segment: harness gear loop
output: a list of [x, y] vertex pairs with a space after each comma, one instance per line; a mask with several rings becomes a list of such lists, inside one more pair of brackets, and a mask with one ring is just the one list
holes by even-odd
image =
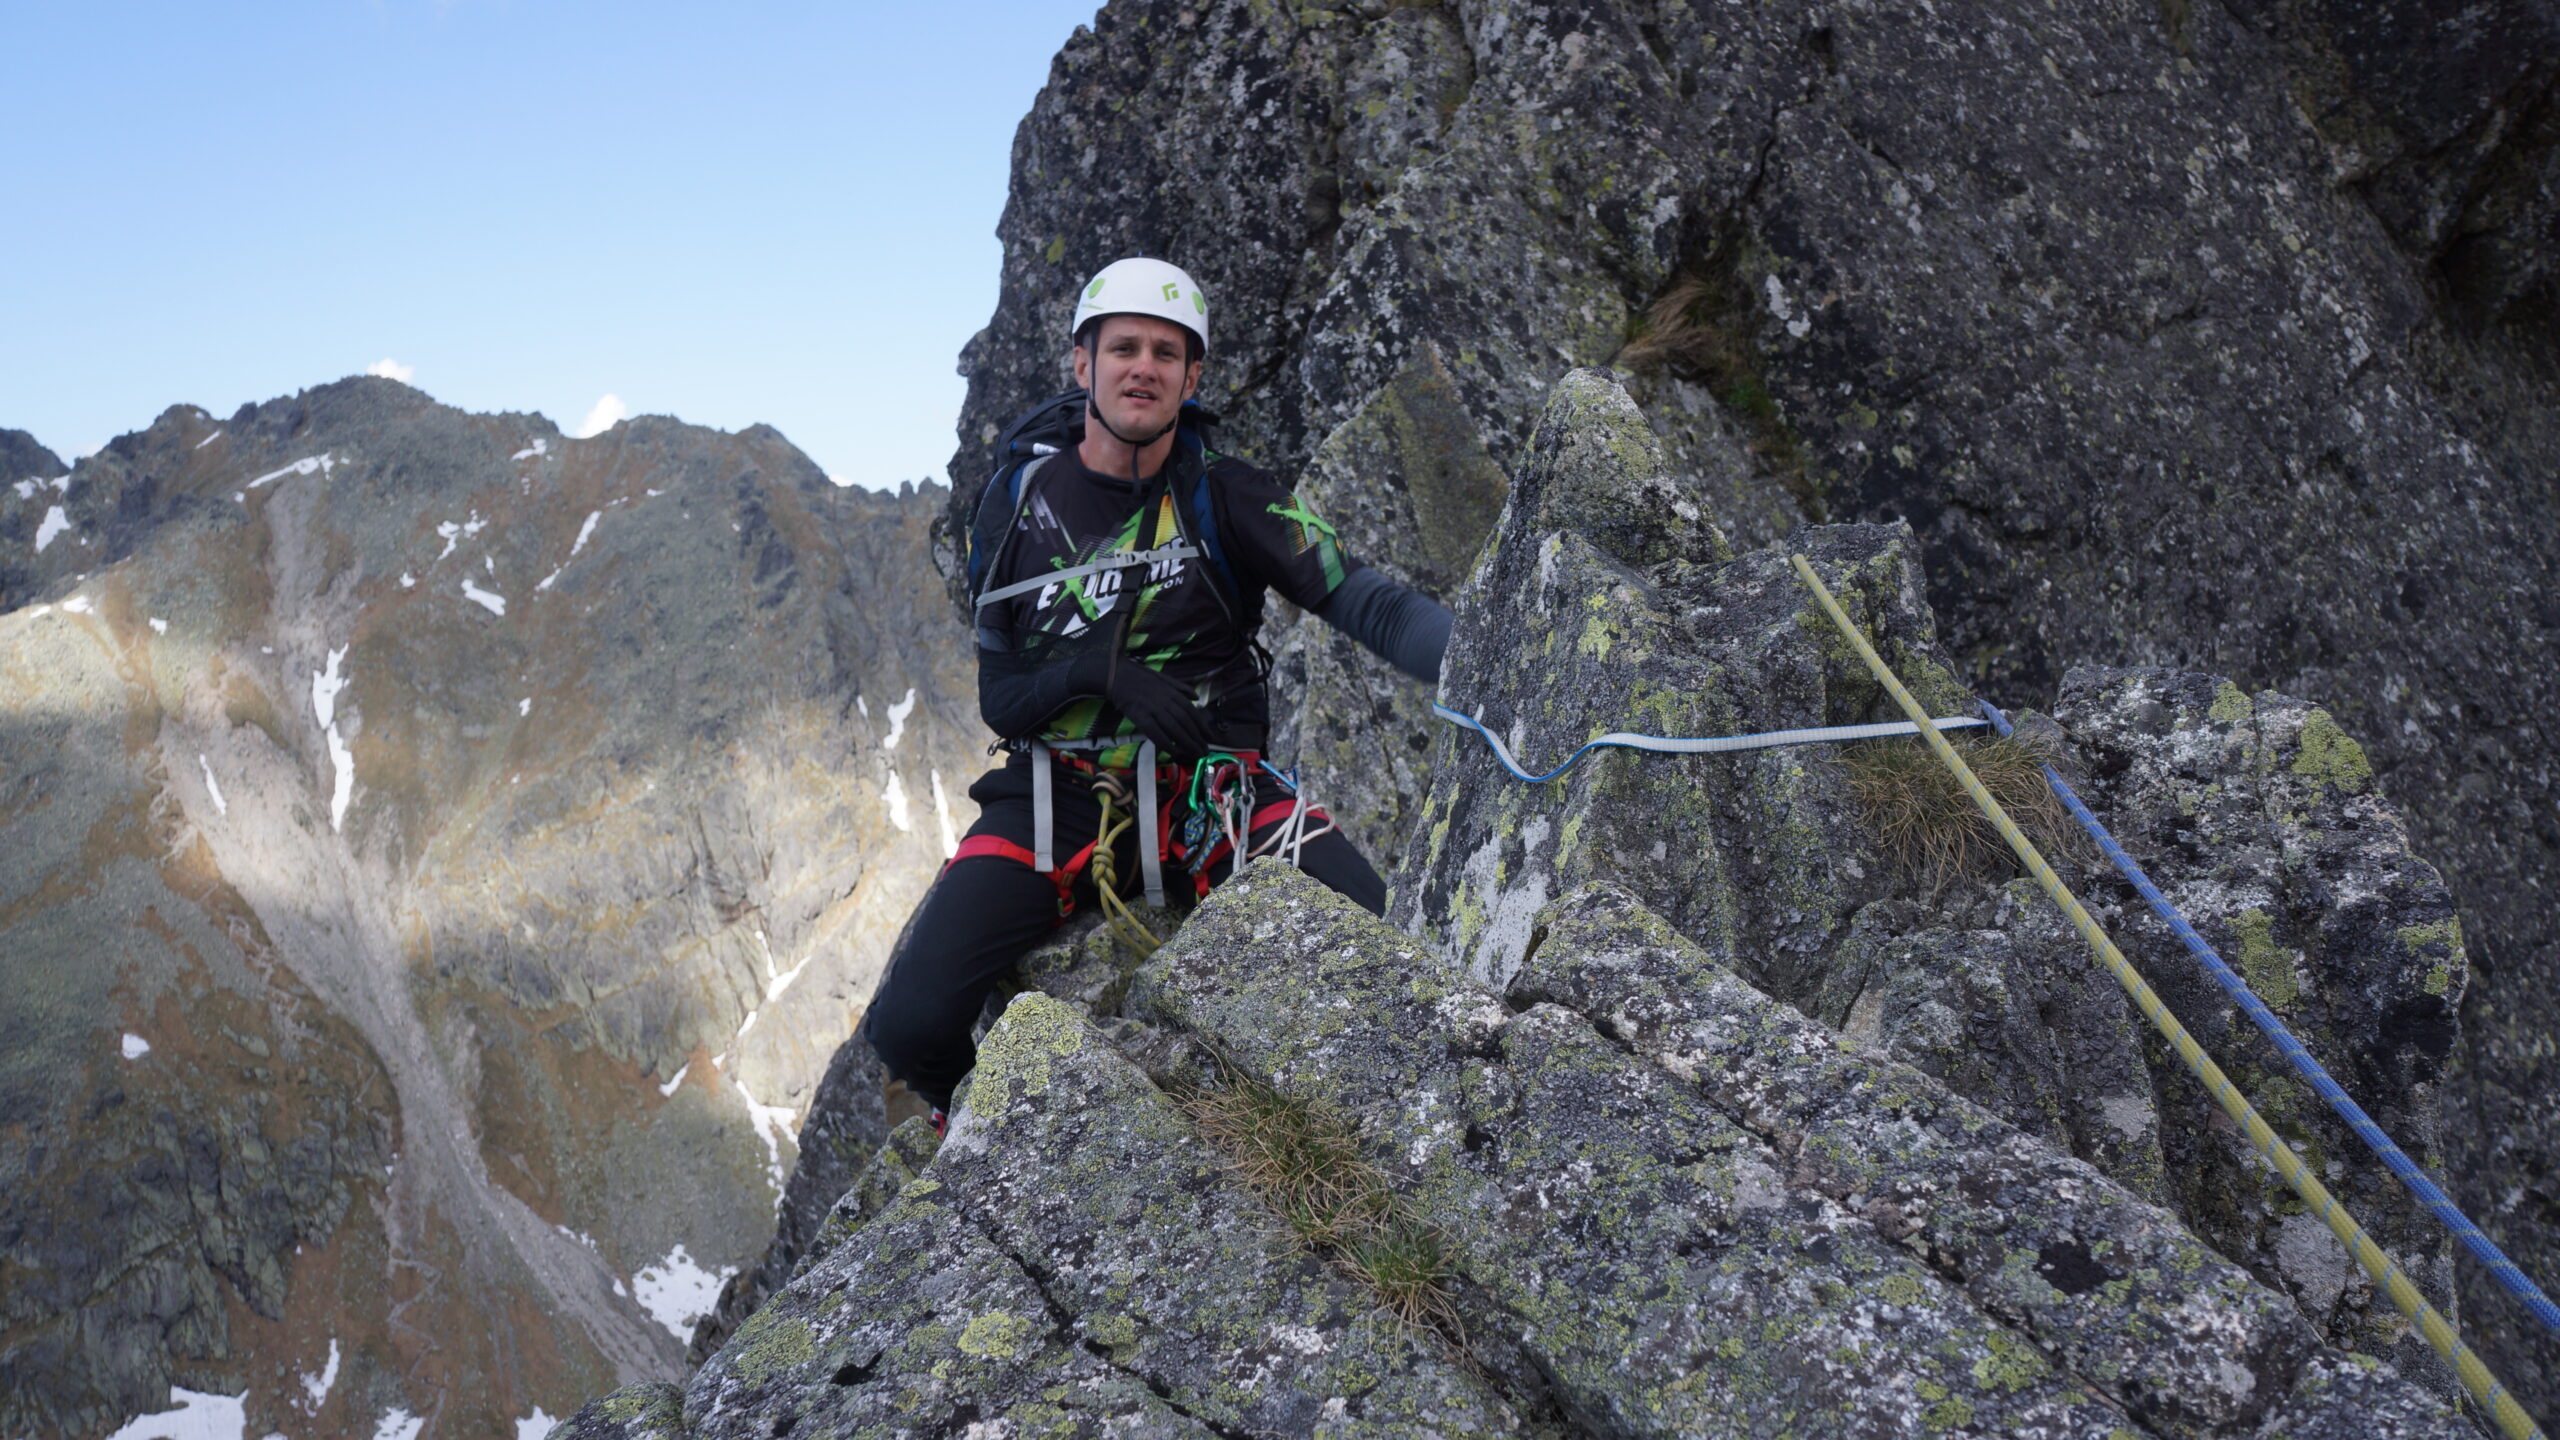
[[2542, 1440], [2538, 1426], [2402, 1270], [2347, 1211], [2267, 1122], [2169, 1009], [1957, 753], [1800, 553], [1791, 562], [1822, 608], [1937, 754], [2099, 959], [2259, 1153], [2450, 1365], [2472, 1398], [2510, 1440]]

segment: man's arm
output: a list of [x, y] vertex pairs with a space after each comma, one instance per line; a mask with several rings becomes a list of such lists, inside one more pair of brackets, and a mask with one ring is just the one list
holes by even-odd
[[1390, 579], [1372, 567], [1354, 568], [1314, 612], [1409, 676], [1428, 684], [1436, 684], [1452, 627], [1452, 613], [1431, 598]]
[[1018, 739], [1035, 734], [1055, 713], [1080, 699], [1104, 696], [1108, 685], [1110, 654], [1100, 646], [1089, 646], [1070, 658], [1052, 651], [1036, 659], [1022, 651], [995, 650], [982, 646], [978, 652], [978, 679], [982, 720], [1001, 738]]

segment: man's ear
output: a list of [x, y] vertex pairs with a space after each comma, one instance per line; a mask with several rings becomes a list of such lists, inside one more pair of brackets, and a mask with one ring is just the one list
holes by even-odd
[[1073, 346], [1072, 359], [1073, 374], [1076, 386], [1081, 389], [1090, 389], [1091, 381], [1091, 352], [1080, 343]]
[[1204, 366], [1204, 361], [1191, 361], [1186, 368], [1186, 383], [1182, 399], [1186, 401], [1196, 398]]

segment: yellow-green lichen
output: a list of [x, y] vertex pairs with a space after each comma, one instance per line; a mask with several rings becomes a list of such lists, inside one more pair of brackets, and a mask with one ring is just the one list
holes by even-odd
[[958, 1339], [957, 1346], [965, 1354], [1001, 1359], [1014, 1359], [1024, 1352], [1034, 1333], [1032, 1321], [1011, 1312], [999, 1310], [980, 1314], [970, 1322]]
[[2300, 997], [2291, 952], [2274, 941], [2272, 916], [2255, 908], [2242, 912], [2233, 922], [2238, 939], [2240, 970], [2253, 991], [2271, 1007], [2282, 1009], [2290, 1006]]
[[2291, 771], [2321, 784], [2333, 784], [2350, 793], [2362, 792], [2370, 783], [2373, 771], [2359, 744], [2341, 728], [2325, 710], [2312, 709], [2305, 718], [2299, 735], [2299, 750]]
[[1087, 1024], [1071, 1006], [1038, 992], [1026, 992], [1011, 1003], [981, 1049], [968, 1104], [970, 1109], [989, 1114], [1001, 1113], [1017, 1097], [1044, 1094], [1050, 1086], [1052, 1062], [1082, 1050]]
[[757, 1313], [741, 1326], [731, 1344], [736, 1356], [731, 1368], [741, 1381], [750, 1385], [759, 1384], [772, 1374], [808, 1362], [816, 1352], [810, 1328], [799, 1320], [784, 1319], [769, 1309]]
[[2218, 684], [2215, 696], [2207, 712], [2210, 719], [2218, 724], [2230, 725], [2245, 722], [2252, 716], [2254, 708], [2248, 696], [2227, 679]]
[[1924, 1420], [1933, 1427], [1941, 1429], [1958, 1429], [1971, 1424], [1975, 1413], [1970, 1402], [1959, 1396], [1951, 1396], [1930, 1407], [1924, 1414]]
[[1887, 1301], [1896, 1305], [1907, 1306], [1917, 1304], [1923, 1296], [1924, 1289], [1916, 1278], [1908, 1274], [1896, 1274], [1888, 1277], [1879, 1285], [1879, 1292]]
[[1122, 1358], [1123, 1353], [1133, 1348], [1138, 1341], [1138, 1328], [1134, 1317], [1125, 1313], [1112, 1313], [1088, 1319], [1085, 1328], [1093, 1340], [1112, 1353], [1115, 1359]]
[[2003, 1332], [1994, 1331], [1985, 1336], [1990, 1353], [1978, 1360], [1972, 1368], [1973, 1379], [1983, 1387], [2014, 1393], [2041, 1381], [2049, 1372], [2048, 1364], [2032, 1348]]

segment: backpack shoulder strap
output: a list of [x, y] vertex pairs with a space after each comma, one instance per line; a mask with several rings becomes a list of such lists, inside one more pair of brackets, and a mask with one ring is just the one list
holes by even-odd
[[1241, 600], [1242, 588], [1223, 543], [1211, 470], [1221, 457], [1204, 449], [1200, 452], [1198, 472], [1188, 489], [1185, 501], [1199, 545], [1208, 558], [1217, 581], [1231, 600]]
[[[999, 471], [981, 492], [972, 524], [966, 564], [974, 616], [982, 613], [980, 606], [987, 586], [998, 570], [1003, 550], [1015, 533], [1033, 490], [1034, 477], [1055, 452], [1049, 452]], [[976, 625], [978, 643], [985, 649], [1010, 650], [1010, 639], [1002, 630], [979, 621]]]

